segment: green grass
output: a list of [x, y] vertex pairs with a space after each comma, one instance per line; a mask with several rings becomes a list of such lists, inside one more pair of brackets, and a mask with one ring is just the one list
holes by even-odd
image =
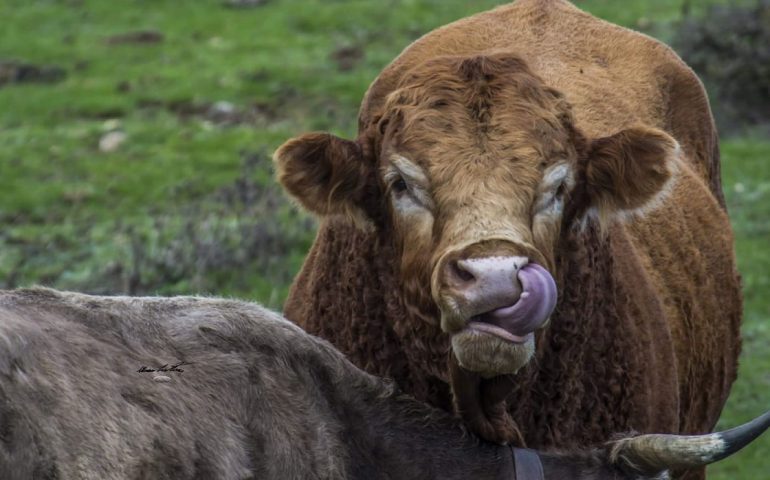
[[[99, 293], [206, 293], [248, 297], [278, 309], [314, 235], [314, 221], [293, 210], [273, 184], [269, 155], [284, 139], [306, 130], [324, 129], [350, 137], [355, 132], [357, 108], [364, 91], [380, 70], [408, 43], [435, 27], [501, 3], [493, 0], [366, 0], [270, 0], [263, 6], [248, 10], [226, 9], [219, 0], [126, 0], [118, 3], [95, 0], [0, 0], [0, 59], [63, 67], [68, 73], [61, 83], [0, 85], [0, 287], [40, 284]], [[724, 185], [737, 238], [736, 248], [746, 292], [745, 338], [740, 375], [720, 425], [724, 428], [742, 422], [770, 407], [770, 297], [766, 293], [770, 284], [770, 141], [748, 137], [723, 141]], [[602, 18], [669, 40], [684, 0], [584, 0], [575, 3]], [[770, 470], [770, 438], [764, 438], [748, 451], [711, 469], [714, 479], [763, 478]], [[163, 42], [144, 44], [110, 44], [108, 37], [136, 30], [161, 31]], [[98, 150], [100, 137], [115, 128], [126, 133], [126, 141], [112, 153]], [[359, 49], [363, 56], [348, 69], [341, 68], [332, 57], [341, 48]], [[228, 102], [242, 117], [223, 123], [209, 110], [214, 102]], [[689, 1], [695, 15], [721, 0]]]
[[[770, 143], [766, 140], [742, 139], [722, 142], [723, 174], [723, 184], [731, 220], [736, 236], [736, 247], [739, 269], [743, 276], [744, 302], [743, 348], [738, 378], [719, 423], [719, 428], [726, 428], [746, 421], [770, 408], [770, 294], [770, 197]], [[770, 474], [770, 436], [765, 435], [735, 457], [711, 467], [710, 472], [718, 479], [754, 479], [767, 478]]]

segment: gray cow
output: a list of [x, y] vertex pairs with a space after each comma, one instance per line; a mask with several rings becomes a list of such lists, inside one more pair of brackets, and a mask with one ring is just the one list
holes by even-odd
[[[186, 297], [168, 298], [99, 297], [41, 289], [0, 292], [0, 479], [396, 479], [467, 478], [484, 479], [517, 478], [511, 448], [487, 443], [468, 433], [458, 420], [400, 393], [392, 383], [360, 371], [328, 343], [309, 335], [280, 316], [254, 304], [222, 299]], [[546, 479], [627, 479], [666, 478], [668, 469], [705, 465], [733, 453], [770, 426], [770, 413], [730, 432], [696, 437], [650, 435], [621, 439], [590, 450], [560, 454], [537, 453]]]

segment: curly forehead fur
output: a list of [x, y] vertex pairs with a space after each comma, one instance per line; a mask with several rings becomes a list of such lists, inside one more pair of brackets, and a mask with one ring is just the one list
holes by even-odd
[[432, 59], [412, 69], [398, 84], [398, 88], [387, 97], [379, 127], [381, 131], [396, 124], [397, 131], [395, 140], [400, 146], [422, 150], [439, 144], [443, 150], [462, 149], [494, 150], [506, 153], [506, 157], [529, 156], [535, 153], [544, 158], [568, 153], [571, 138], [565, 136], [564, 128], [573, 125], [569, 105], [559, 92], [546, 86], [540, 78], [534, 74], [520, 57], [507, 53], [499, 53], [472, 57], [445, 56]]

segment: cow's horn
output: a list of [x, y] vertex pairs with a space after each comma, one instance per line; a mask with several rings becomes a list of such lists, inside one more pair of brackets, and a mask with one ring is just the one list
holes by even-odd
[[693, 436], [658, 434], [647, 434], [620, 440], [611, 444], [610, 461], [616, 465], [643, 475], [653, 475], [664, 470], [675, 469], [683, 469], [701, 467], [720, 460], [738, 451], [748, 444], [770, 427], [770, 411], [745, 424], [723, 432]]

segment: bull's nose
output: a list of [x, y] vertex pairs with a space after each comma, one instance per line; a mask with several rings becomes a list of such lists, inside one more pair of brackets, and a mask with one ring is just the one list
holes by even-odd
[[517, 277], [520, 269], [528, 263], [527, 257], [511, 256], [498, 256], [494, 257], [457, 259], [447, 262], [444, 271], [444, 284], [451, 290], [455, 297], [459, 297], [477, 313], [486, 312], [513, 305], [518, 301], [522, 291], [521, 285]]

